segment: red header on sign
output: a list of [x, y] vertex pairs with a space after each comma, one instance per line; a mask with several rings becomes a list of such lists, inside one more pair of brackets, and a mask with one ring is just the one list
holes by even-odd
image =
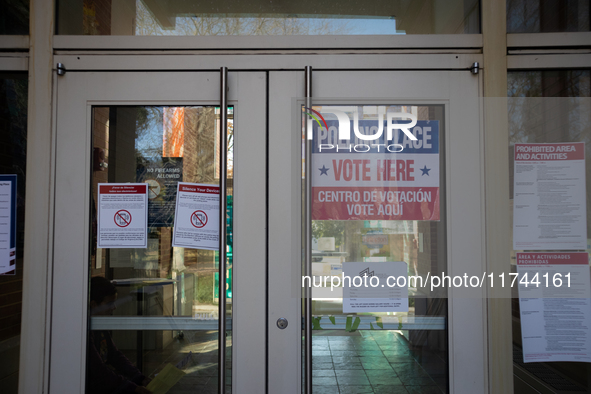
[[589, 264], [588, 259], [588, 253], [577, 253], [516, 253], [517, 265], [521, 266], [542, 265], [585, 265]]
[[219, 187], [217, 186], [208, 186], [204, 187], [202, 186], [192, 185], [180, 184], [179, 187], [179, 191], [182, 192], [204, 193], [209, 194], [219, 194]]
[[543, 144], [515, 144], [514, 155], [514, 159], [517, 161], [549, 161], [572, 160], [581, 160], [585, 159], [584, 144], [583, 142], [578, 142], [576, 143], [565, 143]]
[[145, 185], [112, 185], [114, 186], [108, 185], [101, 185], [99, 191], [100, 194], [130, 194], [147, 193], [147, 184]]

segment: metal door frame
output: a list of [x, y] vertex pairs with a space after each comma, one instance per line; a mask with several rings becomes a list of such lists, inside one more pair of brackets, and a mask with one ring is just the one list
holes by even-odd
[[[447, 137], [446, 158], [447, 246], [448, 271], [450, 275], [481, 275], [485, 270], [484, 193], [484, 168], [481, 90], [482, 78], [465, 70], [400, 70], [404, 76], [400, 78], [401, 87], [394, 96], [376, 83], [369, 83], [375, 74], [396, 79], [397, 71], [379, 70], [328, 70], [316, 67], [312, 79], [314, 95], [313, 103], [331, 102], [330, 97], [338, 97], [336, 101], [349, 97], [361, 104], [398, 103], [445, 104]], [[304, 103], [305, 76], [303, 71], [270, 72], [270, 96], [269, 121], [271, 130], [269, 160], [272, 164], [269, 175], [275, 186], [269, 187], [270, 227], [269, 246], [269, 278], [276, 278], [269, 283], [269, 321], [269, 392], [285, 391], [287, 387], [293, 388], [292, 393], [300, 393], [303, 379], [293, 371], [302, 371], [303, 357], [299, 335], [299, 325], [280, 330], [276, 326], [276, 321], [280, 316], [296, 322], [302, 315], [302, 300], [286, 287], [284, 278], [291, 277], [291, 282], [300, 277], [303, 245], [301, 239], [303, 214], [302, 209], [301, 143], [299, 113], [293, 110], [295, 97]], [[450, 393], [483, 393], [488, 391], [488, 357], [487, 340], [486, 289], [450, 289], [448, 318]], [[472, 247], [463, 248], [457, 236], [465, 237], [474, 243]], [[462, 225], [472, 229], [472, 235], [461, 231]], [[292, 239], [288, 249], [281, 243], [283, 239]], [[417, 92], [408, 86], [412, 81], [416, 84]], [[465, 209], [468, 215], [456, 215]], [[291, 122], [284, 119], [292, 113]], [[345, 86], [355, 80], [350, 89]], [[385, 82], [391, 89], [394, 85], [390, 82]], [[292, 123], [288, 131], [285, 123]], [[292, 164], [285, 163], [289, 157]], [[429, 82], [433, 88], [429, 92]]]
[[[141, 73], [119, 72], [69, 72], [57, 78], [55, 142], [55, 175], [54, 220], [51, 307], [51, 331], [49, 355], [49, 393], [84, 392], [84, 380], [86, 361], [87, 308], [90, 211], [92, 106], [105, 105], [219, 105], [220, 83], [220, 72], [159, 72]], [[234, 231], [235, 235], [234, 246], [235, 260], [249, 262], [233, 270], [236, 278], [244, 278], [234, 282], [233, 344], [232, 361], [234, 371], [232, 378], [233, 384], [254, 392], [264, 391], [264, 382], [253, 378], [264, 373], [265, 339], [263, 327], [264, 317], [264, 284], [265, 238], [265, 155], [259, 155], [260, 142], [265, 140], [265, 104], [266, 96], [265, 73], [261, 72], [230, 73], [228, 87], [229, 105], [234, 105], [235, 124], [240, 125], [235, 136]], [[237, 349], [244, 343], [244, 351]]]
[[[465, 52], [460, 53], [390, 54], [336, 54], [330, 53], [319, 55], [315, 54], [303, 55], [289, 54], [285, 55], [273, 54], [239, 55], [233, 54], [192, 56], [173, 54], [169, 55], [155, 54], [137, 55], [125, 53], [119, 54], [77, 54], [71, 53], [56, 55], [55, 61], [65, 64], [68, 73], [63, 77], [54, 77], [57, 86], [54, 113], [56, 121], [53, 131], [59, 135], [65, 119], [58, 110], [65, 94], [79, 95], [88, 89], [88, 82], [80, 82], [77, 87], [71, 87], [67, 93], [60, 90], [63, 84], [60, 80], [74, 74], [89, 76], [99, 72], [109, 76], [113, 72], [123, 70], [127, 78], [134, 76], [130, 71], [142, 71], [141, 74], [154, 72], [161, 79], [165, 80], [178, 71], [183, 75], [189, 75], [186, 70], [193, 70], [200, 75], [210, 72], [219, 73], [219, 66], [229, 67], [230, 104], [235, 104], [232, 92], [249, 89], [254, 93], [250, 97], [262, 97], [264, 116], [257, 117], [254, 102], [261, 104], [259, 99], [241, 101], [237, 106], [237, 111], [249, 104], [252, 112], [249, 118], [257, 118], [262, 139], [242, 142], [254, 152], [261, 152], [261, 141], [265, 141], [267, 156], [251, 157], [252, 168], [265, 168], [266, 172], [262, 178], [257, 177], [256, 187], [253, 183], [249, 192], [256, 200], [256, 190], [266, 190], [267, 194], [263, 201], [266, 214], [265, 221], [261, 223], [268, 238], [264, 252], [256, 254], [256, 259], [259, 263], [254, 271], [242, 272], [235, 270], [235, 294], [241, 291], [239, 278], [243, 277], [249, 280], [257, 280], [264, 276], [268, 287], [265, 294], [264, 305], [267, 309], [262, 317], [267, 320], [265, 332], [241, 337], [236, 327], [240, 326], [241, 308], [235, 307], [234, 320], [236, 346], [233, 352], [233, 386], [238, 393], [247, 392], [247, 387], [259, 387], [260, 382], [264, 380], [265, 392], [272, 392], [276, 388], [274, 380], [281, 379], [282, 375], [274, 373], [272, 369], [276, 365], [276, 357], [285, 357], [272, 343], [275, 329], [276, 312], [270, 303], [274, 300], [272, 283], [287, 280], [283, 278], [273, 279], [274, 261], [272, 236], [282, 234], [282, 231], [274, 232], [281, 219], [275, 213], [274, 201], [276, 193], [286, 194], [281, 182], [277, 183], [277, 176], [285, 167], [285, 159], [274, 147], [289, 140], [291, 160], [290, 168], [282, 175], [289, 174], [289, 189], [296, 190], [301, 186], [299, 162], [295, 164], [300, 157], [300, 137], [292, 135], [282, 141], [277, 141], [276, 121], [280, 114], [274, 114], [278, 92], [287, 92], [290, 98], [304, 97], [304, 65], [312, 65], [317, 73], [336, 71], [342, 72], [356, 70], [359, 76], [368, 75], [377, 70], [388, 71], [404, 71], [415, 70], [422, 73], [437, 73], [439, 69], [468, 74], [471, 64], [476, 61], [482, 61], [482, 55], [474, 51]], [[290, 206], [292, 219], [287, 230], [292, 235], [289, 253], [299, 259], [300, 253], [299, 236], [300, 232], [299, 215], [300, 194], [291, 193], [285, 206]], [[54, 281], [53, 293], [56, 289], [56, 278], [62, 275], [59, 264], [60, 252], [66, 255], [67, 251], [60, 251], [58, 247], [60, 228], [58, 206], [62, 203], [55, 197], [55, 207], [54, 252], [52, 269]], [[471, 392], [485, 392], [488, 385], [488, 358], [486, 350], [486, 313], [481, 334], [483, 350], [482, 365], [482, 372], [477, 379], [477, 386], [483, 389]], [[111, 101], [108, 93], [104, 91], [102, 99], [88, 100], [85, 116], [89, 120], [90, 112], [90, 105], [104, 103], [115, 105], [119, 103], [134, 104], [144, 104], [148, 102], [135, 99]], [[478, 81], [472, 99], [478, 102], [479, 155], [482, 151], [482, 105], [476, 99], [482, 97], [482, 83], [481, 76], [472, 76]], [[244, 381], [249, 383], [242, 387], [237, 384], [243, 369], [246, 373], [258, 363], [251, 362], [239, 363], [239, 358], [246, 361], [249, 354], [260, 360], [261, 354], [266, 358], [263, 364], [264, 371], [259, 369], [256, 373], [252, 370]], [[235, 86], [234, 75], [251, 74], [266, 76], [266, 83], [247, 86]], [[51, 378], [63, 365], [55, 355], [51, 355]], [[163, 93], [168, 99], [166, 103], [198, 103], [198, 100], [181, 100]], [[259, 295], [253, 298], [253, 302], [245, 302], [244, 311], [254, 308], [262, 300]], [[79, 160], [86, 160], [89, 166], [88, 152], [73, 150], [73, 155]], [[56, 159], [56, 177], [66, 177], [60, 169], [63, 165], [58, 152]], [[298, 394], [301, 380], [298, 372], [295, 386], [283, 383], [281, 388], [292, 387]], [[448, 107], [452, 117], [463, 112], [452, 102]], [[450, 381], [453, 389], [453, 377], [460, 374], [459, 370], [454, 370], [451, 362], [450, 367]], [[484, 298], [481, 303], [470, 308], [486, 310], [486, 301]], [[53, 324], [61, 318], [54, 307], [52, 316]], [[57, 150], [65, 150], [62, 142], [53, 140]], [[60, 346], [53, 340], [56, 330], [54, 326], [51, 344], [53, 350]], [[472, 353], [472, 349], [459, 349], [459, 356]], [[273, 80], [278, 78], [284, 85], [274, 89]], [[484, 160], [480, 154], [478, 164], [481, 174]], [[458, 352], [450, 340], [450, 355]], [[484, 176], [479, 179], [480, 190], [484, 190]], [[150, 103], [163, 104], [162, 100], [150, 99]], [[481, 192], [479, 203], [484, 207], [484, 196]], [[86, 287], [77, 290], [79, 294], [86, 294]], [[56, 183], [56, 191], [63, 182], [58, 179]], [[298, 300], [289, 308], [299, 308]], [[88, 230], [88, 219], [84, 220], [84, 228]], [[90, 121], [87, 119], [86, 130], [90, 131]], [[241, 340], [243, 344], [242, 352], [245, 358], [241, 357], [240, 344]], [[486, 260], [483, 254], [481, 260], [483, 268]], [[252, 220], [260, 220], [261, 216], [254, 215]], [[483, 226], [484, 208], [480, 215]], [[261, 343], [259, 339], [261, 334], [266, 339]], [[261, 211], [255, 209], [249, 212], [253, 214]], [[88, 201], [88, 190], [83, 200]], [[245, 335], [249, 331], [242, 325]], [[484, 251], [484, 235], [481, 243]], [[454, 307], [450, 304], [450, 316]], [[447, 160], [452, 160], [448, 151]], [[81, 147], [80, 138], [76, 146]], [[463, 89], [455, 86], [454, 91]], [[285, 128], [291, 129], [292, 125], [286, 125]], [[261, 373], [267, 377], [261, 380]], [[237, 131], [242, 126], [237, 123]], [[435, 101], [426, 99], [425, 103]], [[260, 316], [258, 308], [255, 315]], [[437, 70], [433, 69], [433, 65], [437, 65]], [[451, 170], [448, 165], [448, 177]], [[87, 241], [83, 248], [88, 248]], [[248, 172], [246, 167], [241, 171]], [[450, 328], [450, 339], [453, 332]], [[213, 100], [208, 104], [216, 104]], [[82, 145], [90, 143], [86, 140]], [[239, 220], [235, 226], [240, 226]]]

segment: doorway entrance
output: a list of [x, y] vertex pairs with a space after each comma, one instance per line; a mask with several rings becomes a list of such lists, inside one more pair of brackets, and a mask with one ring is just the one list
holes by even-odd
[[[54, 238], [50, 392], [84, 392], [91, 381], [93, 339], [97, 332], [108, 332], [112, 342], [142, 375], [152, 379], [169, 364], [185, 373], [170, 392], [218, 392], [219, 282], [219, 252], [172, 246], [174, 183], [219, 184], [220, 74], [212, 64], [228, 66], [228, 171], [226, 275], [226, 391], [239, 393], [284, 392], [299, 393], [310, 381], [314, 392], [370, 392], [380, 390], [434, 390], [469, 393], [486, 391], [486, 318], [483, 298], [462, 297], [462, 289], [450, 289], [436, 296], [409, 289], [406, 312], [348, 312], [340, 296], [323, 294], [320, 288], [312, 289], [311, 309], [304, 306], [301, 283], [307, 262], [303, 257], [306, 206], [301, 203], [307, 192], [311, 198], [311, 276], [343, 272], [347, 263], [406, 262], [409, 275], [482, 273], [483, 259], [481, 110], [479, 102], [480, 78], [469, 73], [467, 55], [461, 55], [466, 69], [458, 69], [458, 55], [439, 55], [440, 70], [425, 69], [425, 56], [413, 54], [416, 70], [387, 68], [399, 55], [343, 56], [206, 56], [206, 60], [177, 59], [196, 71], [145, 71], [145, 63], [161, 64], [163, 57], [149, 55], [129, 58], [94, 55], [75, 57], [64, 55], [59, 62], [75, 65], [57, 79], [55, 229]], [[332, 164], [334, 160], [390, 160], [384, 155], [362, 159], [364, 152], [314, 152], [312, 157], [311, 188], [306, 190], [302, 165], [306, 160], [302, 127], [307, 123], [302, 106], [326, 114], [331, 107], [370, 123], [392, 111], [415, 114], [418, 127], [437, 129], [437, 153], [432, 152], [426, 169], [438, 180], [415, 187], [437, 188], [437, 210], [434, 193], [428, 214], [419, 213], [398, 219], [364, 215], [338, 216], [334, 210], [341, 207], [317, 198], [327, 188], [350, 187], [350, 191], [373, 191], [360, 184], [346, 186], [326, 184], [314, 163]], [[148, 197], [147, 248], [97, 248], [98, 183], [147, 183], [154, 196]], [[92, 276], [105, 276], [117, 289], [116, 309], [108, 317], [92, 313]], [[313, 65], [311, 108], [306, 105], [304, 65]], [[339, 114], [326, 117], [328, 130]], [[150, 174], [171, 175], [161, 179]], [[303, 329], [308, 323], [313, 335]], [[282, 318], [288, 326], [277, 325]]]

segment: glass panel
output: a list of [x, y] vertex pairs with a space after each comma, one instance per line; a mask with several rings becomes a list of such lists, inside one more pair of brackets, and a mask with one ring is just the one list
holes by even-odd
[[[26, 73], [10, 74], [3, 72], [0, 76], [0, 358], [3, 362], [4, 368], [0, 369], [0, 385], [6, 393], [17, 394], [21, 323], [23, 270], [24, 227], [26, 166], [28, 77]], [[13, 228], [16, 224], [16, 234], [9, 234]], [[16, 218], [12, 216], [16, 203]], [[16, 185], [16, 197], [14, 194]], [[13, 247], [16, 247], [13, 255]]]
[[[445, 289], [438, 292], [413, 282], [400, 284], [395, 292], [389, 281], [393, 277], [415, 277], [419, 281], [446, 271], [446, 231], [444, 184], [444, 105], [371, 105], [319, 106], [304, 110], [313, 133], [312, 150], [312, 248], [313, 386], [321, 392], [326, 386], [339, 387], [333, 393], [390, 392], [448, 392], [447, 302]], [[412, 142], [399, 128], [392, 131], [393, 138], [386, 138], [390, 125], [410, 121], [409, 113], [417, 123], [409, 129], [418, 139]], [[362, 135], [382, 135], [375, 140], [364, 140], [354, 135], [355, 129]], [[349, 125], [351, 140], [340, 138], [345, 122]], [[347, 277], [360, 279], [344, 286]]]
[[590, 9], [589, 0], [507, 0], [507, 33], [514, 33], [564, 32], [582, 32], [590, 30]]
[[0, 12], [0, 35], [29, 35], [29, 0], [4, 0], [1, 6], [2, 12]]
[[122, 0], [118, 1], [62, 0], [58, 2], [58, 34], [79, 35], [158, 35], [194, 36], [237, 35], [243, 36], [256, 35], [333, 35], [396, 34], [472, 34], [480, 32], [479, 0], [435, 0], [418, 2], [405, 0], [361, 2], [348, 1], [344, 2], [327, 1], [321, 2], [271, 2], [258, 0], [225, 2], [212, 2], [172, 0]]
[[[548, 71], [521, 71], [508, 73], [509, 155], [509, 176], [511, 217], [513, 217], [514, 193], [514, 152], [516, 143], [554, 143], [585, 142], [585, 180], [587, 200], [587, 238], [591, 233], [591, 221], [588, 216], [591, 211], [591, 202], [588, 197], [591, 193], [591, 147], [591, 72], [587, 70], [552, 70]], [[512, 290], [512, 307], [514, 362], [521, 372], [520, 379], [516, 379], [515, 392], [519, 392], [518, 382], [528, 384], [532, 381], [541, 382], [552, 392], [588, 392], [590, 388], [589, 376], [589, 363], [577, 362], [544, 362], [524, 363], [522, 343], [522, 326], [519, 295], [516, 285]], [[563, 341], [564, 337], [556, 337], [555, 345], [547, 351], [555, 352], [568, 346], [569, 342]], [[516, 263], [516, 253], [524, 252], [520, 250], [511, 250], [511, 269], [513, 273], [517, 272]], [[557, 324], [555, 333], [561, 333], [560, 329], [569, 324], [566, 317], [560, 316], [558, 320], [563, 326]], [[587, 249], [576, 251], [589, 253], [591, 241], [587, 239]], [[578, 348], [574, 346], [570, 349], [577, 353]], [[575, 251], [560, 251], [567, 254]], [[553, 236], [548, 242], [555, 241]], [[529, 252], [547, 252], [537, 250]], [[552, 194], [562, 196], [567, 194]]]
[[[219, 185], [219, 146], [220, 112], [218, 107], [117, 106], [119, 107], [93, 107], [93, 174], [91, 207], [92, 219], [90, 270], [91, 274], [89, 316], [91, 321], [88, 339], [87, 393], [110, 393], [117, 387], [134, 388], [144, 385], [162, 371], [173, 366], [185, 374], [168, 393], [201, 392], [216, 392], [218, 369], [218, 278], [219, 252], [211, 250], [172, 247], [177, 182]], [[148, 233], [147, 248], [97, 248], [97, 189], [99, 183], [148, 183]], [[233, 109], [229, 108], [228, 132], [229, 136], [227, 229], [228, 233], [226, 296], [228, 325], [226, 369], [228, 392], [231, 392], [231, 363], [232, 271]]]

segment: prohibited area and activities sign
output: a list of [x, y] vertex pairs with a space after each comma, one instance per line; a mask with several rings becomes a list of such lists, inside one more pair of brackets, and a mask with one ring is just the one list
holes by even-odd
[[175, 219], [172, 246], [198, 249], [215, 250], [219, 250], [219, 186], [184, 182], [179, 182], [177, 189], [177, 197], [175, 211]]
[[98, 227], [97, 242], [97, 248], [147, 248], [147, 220], [148, 198], [148, 185], [144, 183], [111, 183], [98, 185], [98, 202], [97, 223]]

